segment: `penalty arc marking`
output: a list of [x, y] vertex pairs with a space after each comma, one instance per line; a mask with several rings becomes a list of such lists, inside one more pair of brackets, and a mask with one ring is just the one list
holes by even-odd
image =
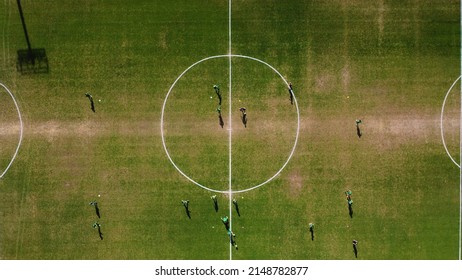
[[241, 193], [256, 189], [268, 183], [278, 176], [285, 168], [293, 156], [298, 142], [299, 137], [300, 125], [300, 113], [298, 103], [294, 93], [293, 97], [297, 113], [297, 126], [295, 139], [294, 144], [289, 155], [287, 159], [279, 170], [271, 177], [265, 181], [257, 185], [241, 190], [229, 190], [223, 191], [210, 188], [201, 184], [190, 177], [179, 168], [175, 163], [171, 157], [169, 152], [167, 148], [164, 133], [164, 117], [166, 104], [169, 96], [178, 81], [192, 68], [205, 61], [212, 59], [228, 57], [232, 57], [243, 58], [253, 60], [265, 65], [271, 69], [283, 80], [287, 87], [290, 85], [280, 72], [272, 66], [264, 61], [253, 57], [243, 55], [229, 54], [221, 55], [211, 56], [203, 59], [196, 62], [190, 66], [180, 74], [171, 86], [169, 90], [166, 95], [162, 108], [161, 117], [161, 135], [163, 147], [166, 154], [169, 160], [178, 172], [191, 182], [200, 187], [206, 190], [218, 193]]
[[5, 170], [0, 174], [0, 180], [5, 175], [13, 163], [16, 158], [20, 148], [22, 142], [23, 136], [23, 123], [21, 113], [17, 102], [14, 96], [11, 92], [4, 84], [0, 83], [0, 86], [3, 87], [10, 96], [12, 99], [15, 105], [17, 111], [20, 124], [20, 129], [19, 140], [17, 146], [13, 155]]
[[447, 147], [444, 136], [444, 130], [443, 121], [444, 111], [446, 103], [446, 101], [449, 95], [453, 88], [461, 78], [461, 76], [459, 76], [454, 82], [449, 89], [446, 94], [442, 105], [440, 120], [440, 126], [442, 142], [445, 150], [447, 154], [453, 163], [459, 168], [460, 168], [460, 164], [452, 157]]

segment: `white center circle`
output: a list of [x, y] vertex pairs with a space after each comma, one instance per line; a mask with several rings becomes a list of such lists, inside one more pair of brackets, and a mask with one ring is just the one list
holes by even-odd
[[179, 80], [191, 69], [199, 64], [208, 60], [220, 58], [230, 58], [234, 57], [247, 59], [251, 60], [256, 61], [268, 67], [278, 75], [282, 80], [288, 88], [289, 84], [279, 71], [269, 64], [259, 59], [247, 56], [241, 55], [235, 55], [232, 54], [228, 55], [220, 55], [208, 57], [203, 59], [196, 62], [190, 66], [180, 74], [171, 86], [166, 94], [162, 108], [161, 115], [161, 120], [160, 122], [162, 143], [166, 154], [169, 160], [178, 172], [191, 182], [200, 187], [206, 190], [219, 193], [240, 193], [249, 191], [260, 187], [268, 183], [278, 176], [285, 168], [293, 156], [298, 142], [300, 126], [300, 114], [298, 105], [297, 100], [294, 93], [293, 96], [294, 104], [296, 108], [297, 116], [297, 126], [295, 138], [292, 148], [288, 157], [282, 166], [275, 174], [265, 181], [259, 184], [240, 190], [225, 190], [227, 191], [213, 189], [203, 185], [193, 179], [180, 169], [175, 163], [169, 153], [166, 143], [164, 133], [164, 122], [165, 108], [169, 97], [173, 89]]

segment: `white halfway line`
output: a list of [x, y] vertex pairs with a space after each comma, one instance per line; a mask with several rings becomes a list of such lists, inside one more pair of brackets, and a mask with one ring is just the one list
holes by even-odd
[[228, 51], [229, 57], [229, 102], [228, 100], [229, 106], [229, 221], [230, 233], [229, 237], [230, 239], [229, 250], [230, 260], [232, 260], [232, 249], [233, 245], [231, 241], [232, 235], [232, 54], [232, 34], [231, 27], [232, 5], [232, 0], [229, 0], [228, 7], [229, 12], [228, 17], [228, 27], [229, 49]]

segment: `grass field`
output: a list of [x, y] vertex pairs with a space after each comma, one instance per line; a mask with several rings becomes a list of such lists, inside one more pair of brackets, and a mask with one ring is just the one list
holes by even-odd
[[[255, 190], [229, 195], [228, 190], [241, 191], [264, 182], [281, 168], [291, 152], [297, 129], [297, 113], [282, 79], [266, 65], [240, 57], [210, 59], [194, 66], [175, 84], [165, 105], [164, 122], [165, 144], [175, 164], [196, 182], [224, 193], [217, 193], [219, 208], [216, 213], [210, 196], [214, 193], [194, 185], [176, 170], [165, 153], [161, 135], [161, 114], [166, 95], [176, 78], [191, 65], [207, 57], [229, 54], [228, 0], [197, 1], [188, 0], [22, 1], [32, 47], [46, 49], [51, 70], [48, 74], [22, 75], [16, 71], [16, 50], [27, 48], [15, 0], [0, 2], [0, 82], [10, 89], [19, 104], [24, 123], [24, 138], [16, 160], [0, 182], [0, 259], [211, 259], [224, 260], [285, 259], [334, 260], [355, 259], [350, 241], [358, 239], [359, 259], [393, 260], [398, 259], [459, 259], [460, 169], [450, 160], [443, 147], [440, 131], [440, 112], [446, 92], [460, 74], [460, 1], [400, 1], [332, 0], [320, 1], [232, 0], [231, 35], [231, 54], [250, 56], [272, 65], [293, 85], [300, 113], [300, 132], [293, 158], [275, 179]], [[0, 87], [0, 173], [8, 163], [18, 142], [19, 121], [12, 99]], [[447, 147], [456, 162], [460, 162], [460, 82], [449, 94], [443, 118]], [[239, 250], [232, 249], [220, 217], [231, 214]], [[221, 86], [224, 128], [219, 127], [214, 83]], [[354, 216], [350, 218], [344, 192], [352, 189]], [[238, 108], [247, 107], [249, 127], [243, 128]], [[91, 92], [96, 102], [96, 113], [91, 112], [85, 92]], [[191, 220], [185, 215], [182, 199], [190, 200]], [[355, 119], [362, 119], [362, 138], [356, 136]], [[101, 213], [99, 220], [89, 202], [97, 199]], [[241, 216], [231, 207], [230, 198], [237, 198]], [[96, 220], [101, 224], [104, 240], [92, 226]], [[315, 223], [315, 237], [312, 242], [307, 224]]]

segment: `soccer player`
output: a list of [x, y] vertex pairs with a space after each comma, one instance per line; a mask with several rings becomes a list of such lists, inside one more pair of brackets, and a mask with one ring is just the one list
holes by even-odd
[[357, 252], [357, 247], [358, 241], [356, 240], [354, 240], [352, 241], [354, 253], [356, 258], [357, 258], [358, 250]]
[[359, 126], [360, 123], [361, 125], [362, 121], [361, 119], [357, 119], [356, 121], [356, 125], [357, 135], [360, 139], [362, 135], [362, 134], [361, 130]]
[[289, 83], [289, 89], [288, 87], [290, 101], [291, 103], [292, 106], [293, 104], [293, 90], [292, 85], [293, 84]]
[[101, 225], [97, 222], [96, 221], [93, 225], [93, 228], [97, 228], [98, 230], [99, 236], [102, 241], [103, 239], [103, 235], [101, 231]]
[[309, 230], [311, 234], [311, 238], [313, 242], [314, 239], [314, 225], [313, 223], [309, 223]]
[[92, 111], [95, 112], [95, 108], [93, 98], [91, 94], [90, 93], [86, 93], [85, 95], [88, 99], [89, 97], [91, 108]]
[[238, 248], [237, 244], [234, 238], [237, 236], [230, 230], [228, 230], [228, 234], [230, 239], [230, 242], [234, 247], [235, 245], [236, 251]]
[[244, 125], [246, 128], [247, 120], [246, 109], [245, 107], [241, 107], [239, 110], [240, 110], [242, 114], [241, 118]]
[[219, 85], [214, 85], [213, 88], [214, 88], [219, 100], [219, 104], [221, 107], [222, 99], [220, 92]]
[[224, 216], [226, 217], [222, 217], [221, 219], [223, 223], [225, 226], [226, 230], [229, 230], [229, 220], [228, 216]]
[[351, 190], [347, 190], [346, 192], [345, 190], [345, 194], [348, 202], [349, 201], [351, 200], [352, 191]]
[[189, 200], [182, 200], [182, 203], [185, 208], [188, 209], [189, 205]]
[[98, 217], [99, 219], [100, 217], [100, 213], [98, 205], [96, 201], [93, 201], [89, 203], [91, 205], [95, 207], [96, 214]]
[[189, 219], [191, 219], [189, 207], [189, 200], [182, 200], [182, 203], [185, 208], [186, 213]]
[[211, 198], [213, 200], [214, 204], [214, 208], [217, 213], [218, 210], [218, 204], [217, 197], [216, 195], [212, 195]]
[[236, 209], [236, 211], [238, 215], [239, 217], [240, 215], [240, 213], [238, 203], [236, 199], [234, 198], [232, 201]]

